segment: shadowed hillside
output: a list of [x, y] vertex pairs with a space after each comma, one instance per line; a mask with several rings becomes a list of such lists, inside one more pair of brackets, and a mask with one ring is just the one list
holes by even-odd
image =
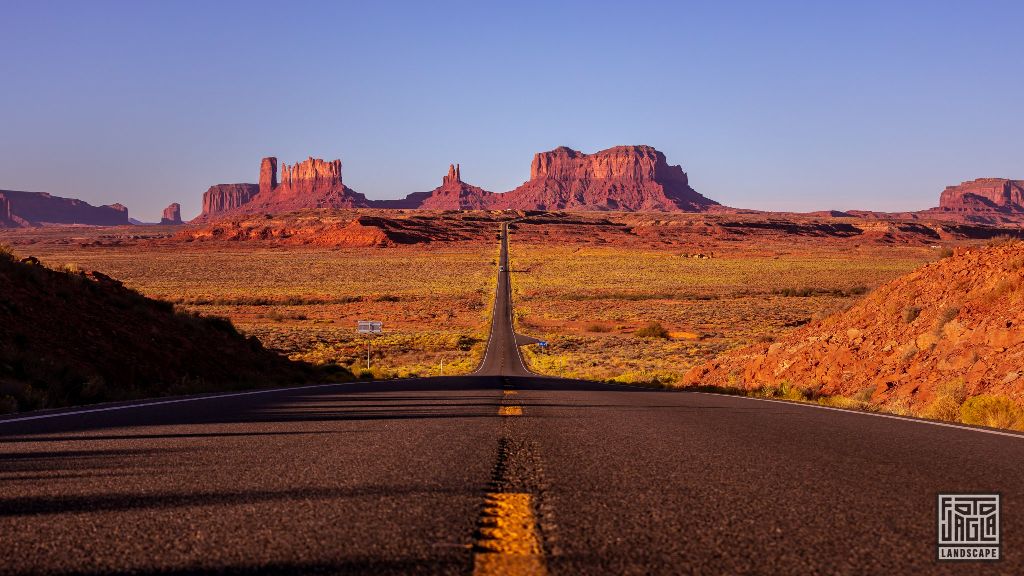
[[263, 348], [257, 339], [239, 334], [229, 320], [178, 312], [171, 303], [147, 298], [99, 272], [85, 273], [77, 270], [53, 271], [31, 259], [21, 262], [0, 245], [0, 411], [25, 410], [145, 397], [296, 383], [304, 381], [313, 375], [312, 369]]

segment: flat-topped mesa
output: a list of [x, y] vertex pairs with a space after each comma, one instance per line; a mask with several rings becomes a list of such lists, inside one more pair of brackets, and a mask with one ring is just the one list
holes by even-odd
[[589, 155], [563, 146], [551, 151], [535, 154], [531, 167], [531, 179], [553, 178], [559, 180], [582, 179], [586, 180], [603, 179], [620, 179], [637, 182], [654, 181], [672, 181], [687, 185], [687, 176], [680, 166], [668, 166], [665, 155], [650, 146], [640, 145], [638, 146], [618, 146]]
[[6, 190], [0, 190], [0, 226], [13, 226], [18, 227], [48, 224], [69, 224], [106, 226], [129, 225], [128, 209], [120, 204], [94, 206], [79, 199], [54, 196], [48, 193]]
[[944, 211], [959, 212], [976, 212], [993, 211], [1013, 213], [1024, 213], [1024, 180], [1013, 180], [998, 178], [982, 178], [962, 183], [956, 186], [947, 186], [940, 196], [939, 209]]
[[699, 194], [689, 186], [687, 175], [679, 165], [668, 165], [664, 154], [649, 145], [618, 146], [592, 154], [587, 154], [565, 147], [536, 154], [531, 165], [531, 179], [509, 194], [503, 201], [511, 207], [540, 209], [654, 211], [702, 211], [719, 204]]
[[163, 211], [160, 223], [174, 225], [182, 224], [180, 213], [180, 203], [173, 203], [166, 207]]
[[259, 185], [244, 183], [235, 184], [218, 184], [210, 187], [204, 194], [201, 218], [214, 216], [234, 210], [250, 202], [259, 192]]

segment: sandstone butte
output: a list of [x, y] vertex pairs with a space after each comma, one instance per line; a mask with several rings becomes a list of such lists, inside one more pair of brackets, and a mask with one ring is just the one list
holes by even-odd
[[173, 225], [182, 224], [180, 213], [180, 203], [172, 203], [166, 207], [163, 211], [160, 223], [163, 224], [169, 224]]
[[753, 389], [785, 383], [831, 395], [857, 396], [870, 394], [873, 403], [924, 408], [946, 385], [964, 384], [967, 395], [994, 394], [1024, 400], [1024, 242], [1015, 242], [986, 248], [957, 248], [953, 255], [928, 265], [878, 288], [851, 309], [811, 323], [770, 344], [759, 344], [730, 352], [690, 370], [684, 377], [685, 385], [709, 385]]
[[128, 209], [120, 204], [95, 206], [78, 199], [58, 197], [45, 192], [32, 192], [5, 190], [0, 190], [0, 227], [21, 227], [48, 224], [95, 225], [108, 226], [129, 224]]
[[311, 158], [290, 167], [282, 165], [280, 183], [277, 179], [277, 158], [264, 158], [261, 165], [259, 185], [215, 185], [205, 193], [201, 220], [229, 212], [279, 212], [309, 208], [392, 208], [435, 209], [600, 210], [638, 211], [705, 211], [725, 208], [698, 193], [689, 186], [687, 174], [677, 165], [669, 165], [663, 154], [652, 147], [642, 146], [619, 146], [592, 154], [586, 154], [564, 147], [534, 155], [529, 180], [514, 190], [503, 193], [491, 192], [463, 182], [459, 165], [451, 165], [440, 186], [429, 192], [414, 193], [401, 200], [373, 201], [343, 185], [340, 160], [328, 161]]
[[941, 194], [938, 210], [954, 212], [987, 212], [1024, 213], [1024, 181], [995, 178], [983, 178], [947, 187]]

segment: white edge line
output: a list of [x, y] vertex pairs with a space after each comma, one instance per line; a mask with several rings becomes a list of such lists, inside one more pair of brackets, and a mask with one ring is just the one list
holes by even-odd
[[363, 380], [354, 382], [334, 383], [255, 390], [242, 392], [184, 397], [157, 401], [127, 404], [115, 406], [100, 407], [34, 415], [7, 419], [0, 419], [0, 425], [17, 422], [72, 416], [93, 413], [105, 412], [189, 402], [262, 394], [336, 386], [342, 386], [365, 383]]

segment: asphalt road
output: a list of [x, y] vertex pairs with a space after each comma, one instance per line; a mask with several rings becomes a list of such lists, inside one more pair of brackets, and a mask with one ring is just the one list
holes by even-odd
[[[0, 420], [0, 574], [383, 573], [471, 574], [481, 555], [482, 513], [488, 493], [526, 494], [541, 547], [541, 569], [553, 574], [808, 573], [887, 574], [910, 573], [1024, 573], [1024, 437], [793, 404], [696, 393], [662, 391], [538, 377], [522, 368], [509, 319], [508, 274], [500, 273], [489, 350], [479, 372], [470, 376], [336, 385], [15, 416]], [[997, 563], [948, 564], [936, 562], [936, 499], [939, 492], [1000, 492], [1003, 559]]]

